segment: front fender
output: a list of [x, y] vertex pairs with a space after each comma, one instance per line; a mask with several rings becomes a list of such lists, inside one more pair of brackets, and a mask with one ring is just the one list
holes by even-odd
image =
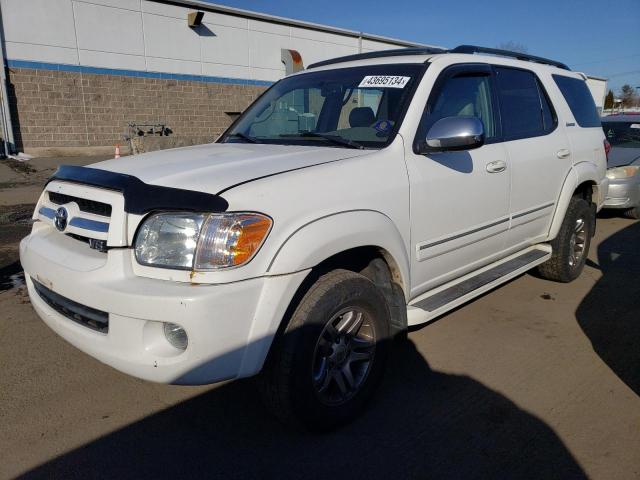
[[268, 267], [269, 274], [273, 275], [284, 274], [312, 268], [331, 256], [356, 247], [371, 246], [379, 247], [392, 257], [399, 272], [405, 292], [409, 291], [410, 280], [409, 273], [409, 260], [405, 243], [400, 233], [392, 220], [381, 212], [370, 210], [350, 210], [352, 211], [339, 212], [316, 219], [301, 226], [291, 233], [275, 253]]

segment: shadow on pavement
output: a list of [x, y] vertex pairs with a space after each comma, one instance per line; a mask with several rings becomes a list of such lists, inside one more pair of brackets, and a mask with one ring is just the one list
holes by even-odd
[[434, 372], [409, 340], [398, 345], [384, 381], [369, 409], [352, 424], [334, 433], [315, 435], [286, 430], [262, 408], [250, 380], [230, 383], [157, 413], [67, 453], [26, 473], [24, 478], [290, 478], [356, 479], [361, 478], [525, 478], [564, 479], [585, 478], [583, 471], [551, 428], [500, 394], [467, 377]]
[[599, 244], [597, 254], [599, 267], [603, 275], [577, 308], [576, 317], [581, 327], [593, 345], [594, 350], [622, 381], [626, 383], [636, 394], [640, 394], [640, 222], [635, 222], [614, 234]]
[[0, 292], [2, 292], [19, 286], [24, 283], [24, 273], [21, 265], [19, 261], [17, 261], [5, 266], [0, 266]]

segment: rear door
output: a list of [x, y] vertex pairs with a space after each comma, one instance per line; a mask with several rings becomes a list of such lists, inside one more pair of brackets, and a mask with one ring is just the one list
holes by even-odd
[[499, 98], [504, 144], [508, 155], [511, 175], [511, 224], [506, 243], [507, 248], [513, 250], [539, 242], [546, 237], [563, 183], [572, 165], [572, 154], [569, 142], [564, 130], [558, 123], [558, 117], [540, 80], [534, 72], [524, 69], [511, 67], [495, 66], [497, 90]]
[[[559, 90], [566, 103], [573, 118], [567, 117], [566, 126], [566, 132], [571, 145], [573, 165], [585, 162], [590, 163], [596, 167], [602, 182], [607, 182], [605, 177], [606, 173], [607, 161], [603, 143], [605, 139], [600, 118], [592, 95], [584, 79], [572, 77], [560, 74], [552, 74], [553, 81]], [[593, 198], [594, 202], [604, 201], [604, 194], [599, 198]], [[606, 188], [602, 193], [606, 194]]]

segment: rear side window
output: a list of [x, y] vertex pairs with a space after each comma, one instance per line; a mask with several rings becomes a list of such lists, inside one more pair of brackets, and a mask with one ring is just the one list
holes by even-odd
[[554, 80], [568, 104], [579, 126], [584, 127], [600, 127], [601, 123], [594, 100], [585, 81], [580, 79], [568, 77], [560, 75], [553, 75]]
[[496, 73], [500, 103], [500, 109], [503, 133], [506, 141], [544, 135], [552, 131], [555, 127], [557, 122], [555, 114], [540, 83], [534, 73], [526, 70], [501, 67], [495, 67]]

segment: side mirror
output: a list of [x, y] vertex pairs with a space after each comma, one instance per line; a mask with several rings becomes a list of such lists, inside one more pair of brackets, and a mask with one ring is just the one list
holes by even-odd
[[480, 147], [484, 144], [485, 136], [483, 124], [477, 117], [469, 116], [454, 116], [443, 118], [435, 122], [427, 133], [426, 140], [418, 145], [419, 154], [434, 152], [467, 150]]

